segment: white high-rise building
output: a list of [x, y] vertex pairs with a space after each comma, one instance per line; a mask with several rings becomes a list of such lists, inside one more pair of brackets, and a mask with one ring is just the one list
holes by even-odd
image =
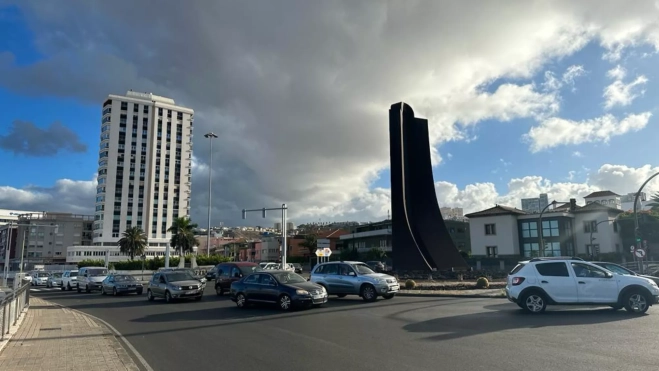
[[175, 100], [147, 93], [128, 91], [125, 96], [109, 95], [103, 104], [99, 155], [98, 180], [93, 238], [94, 246], [115, 246], [123, 233], [129, 227], [140, 226], [147, 235], [150, 247], [163, 247], [167, 245], [171, 236], [166, 230], [171, 227], [174, 218], [189, 216], [190, 206], [193, 110], [176, 105]]

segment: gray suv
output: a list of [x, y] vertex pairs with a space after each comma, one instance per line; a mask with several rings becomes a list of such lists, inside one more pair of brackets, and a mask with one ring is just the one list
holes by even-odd
[[203, 293], [205, 288], [205, 284], [188, 272], [184, 270], [175, 270], [171, 271], [165, 271], [154, 274], [147, 286], [147, 300], [152, 301], [157, 297], [163, 297], [167, 303], [171, 302], [176, 299], [194, 299], [198, 301], [202, 299]]
[[107, 269], [103, 267], [83, 267], [78, 270], [77, 282], [76, 285], [77, 291], [79, 294], [83, 290], [88, 293], [94, 290], [101, 290], [103, 280], [107, 277], [108, 273]]
[[362, 262], [350, 261], [343, 261], [339, 262], [328, 262], [317, 265], [311, 273], [310, 281], [324, 287], [329, 295], [336, 295], [341, 298], [347, 295], [359, 295], [366, 301], [375, 301], [379, 295], [386, 299], [392, 299], [400, 288], [399, 284], [395, 277], [385, 274], [375, 272], [366, 264]]

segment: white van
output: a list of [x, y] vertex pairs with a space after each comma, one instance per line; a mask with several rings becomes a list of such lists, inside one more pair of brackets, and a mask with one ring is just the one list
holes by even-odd
[[83, 267], [78, 270], [77, 283], [77, 291], [79, 294], [83, 290], [88, 293], [94, 290], [101, 290], [103, 280], [107, 277], [108, 273], [107, 269], [103, 267]]

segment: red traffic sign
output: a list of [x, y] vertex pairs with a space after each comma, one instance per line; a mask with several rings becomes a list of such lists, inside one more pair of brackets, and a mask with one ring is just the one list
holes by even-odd
[[636, 257], [640, 258], [644, 258], [646, 255], [646, 251], [644, 249], [640, 248], [637, 248], [634, 253]]

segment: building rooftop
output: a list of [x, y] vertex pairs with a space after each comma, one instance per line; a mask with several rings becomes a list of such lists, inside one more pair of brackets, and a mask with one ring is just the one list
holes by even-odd
[[600, 197], [613, 196], [619, 196], [617, 197], [621, 196], [609, 190], [604, 190], [606, 191], [597, 191], [590, 194], [584, 197], [584, 199]]
[[492, 216], [503, 215], [524, 215], [529, 214], [528, 212], [512, 207], [500, 205], [496, 204], [495, 207], [465, 215], [468, 218], [472, 218]]

